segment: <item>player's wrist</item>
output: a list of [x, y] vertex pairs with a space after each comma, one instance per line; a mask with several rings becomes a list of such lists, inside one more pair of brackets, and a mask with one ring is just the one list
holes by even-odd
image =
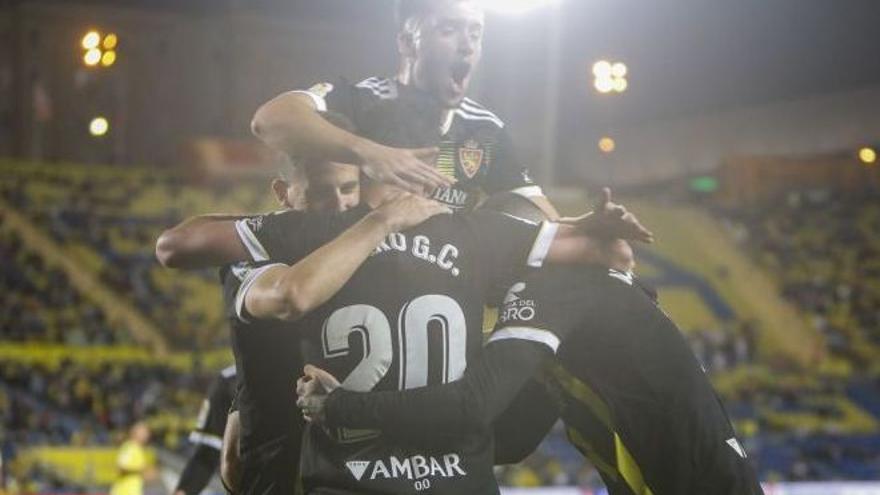
[[368, 139], [351, 134], [349, 139], [347, 141], [346, 146], [354, 159], [353, 164], [355, 165], [362, 166], [373, 161], [372, 157], [374, 156], [381, 145], [378, 144]]
[[376, 225], [382, 237], [397, 231], [399, 228], [398, 222], [393, 211], [389, 211], [387, 207], [383, 206], [373, 210], [367, 215], [366, 220]]

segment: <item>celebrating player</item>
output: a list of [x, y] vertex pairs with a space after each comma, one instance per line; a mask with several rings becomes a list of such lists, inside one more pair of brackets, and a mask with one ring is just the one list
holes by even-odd
[[[473, 208], [482, 193], [492, 194], [504, 191], [513, 191], [531, 200], [554, 219], [556, 212], [530, 177], [527, 169], [516, 157], [503, 121], [493, 113], [465, 96], [482, 54], [484, 14], [475, 0], [400, 0], [398, 7], [398, 30], [399, 71], [395, 79], [372, 77], [353, 85], [343, 80], [319, 84], [307, 90], [284, 93], [262, 106], [256, 113], [252, 123], [253, 133], [271, 147], [295, 156], [323, 157], [335, 161], [358, 164], [368, 177], [418, 193], [424, 188], [433, 192], [432, 197], [455, 208]], [[373, 127], [387, 124], [383, 101], [403, 102], [409, 109], [403, 117], [405, 126], [434, 132], [438, 136], [425, 147], [415, 149], [395, 148], [368, 138]], [[319, 113], [329, 110], [346, 115], [358, 130], [358, 135], [338, 128], [319, 118]]]
[[[511, 288], [500, 311], [499, 324], [479, 362], [469, 367], [464, 379], [453, 384], [402, 392], [359, 393], [351, 390], [324, 370], [307, 367], [308, 378], [299, 382], [300, 404], [308, 416], [332, 429], [345, 427], [378, 429], [400, 437], [427, 440], [435, 433], [485, 431], [504, 412], [505, 422], [518, 428], [505, 434], [529, 440], [517, 447], [521, 456], [531, 452], [560, 411], [572, 443], [595, 464], [612, 495], [763, 494], [761, 488], [718, 398], [679, 330], [630, 274], [599, 268], [544, 268], [531, 274]], [[526, 396], [517, 398], [515, 408], [506, 409], [527, 381], [540, 370], [556, 401]], [[505, 443], [517, 445], [516, 438]]]

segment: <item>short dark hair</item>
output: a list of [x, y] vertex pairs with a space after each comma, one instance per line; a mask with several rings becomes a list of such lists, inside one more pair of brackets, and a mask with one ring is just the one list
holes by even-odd
[[415, 17], [422, 17], [430, 13], [432, 5], [436, 0], [397, 0], [395, 12], [396, 19], [398, 30], [403, 31], [408, 21]]

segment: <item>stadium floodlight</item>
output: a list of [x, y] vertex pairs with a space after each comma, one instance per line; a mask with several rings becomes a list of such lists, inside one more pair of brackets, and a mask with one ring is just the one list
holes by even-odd
[[116, 57], [116, 52], [112, 50], [105, 51], [101, 59], [101, 64], [105, 67], [109, 67], [115, 63]]
[[877, 159], [877, 155], [875, 149], [868, 147], [864, 147], [859, 150], [858, 156], [861, 162], [865, 164], [872, 164], [876, 163]]
[[614, 139], [610, 137], [606, 136], [600, 139], [598, 143], [599, 149], [604, 153], [609, 154], [613, 152], [616, 148], [616, 143]]
[[93, 30], [86, 33], [83, 37], [81, 41], [82, 48], [86, 50], [96, 49], [101, 40], [100, 33]]
[[96, 137], [100, 137], [105, 135], [109, 130], [109, 123], [107, 119], [103, 116], [99, 116], [92, 119], [89, 124], [89, 131], [92, 136]]
[[89, 67], [95, 67], [99, 65], [107, 69], [117, 61], [117, 51], [115, 50], [118, 44], [118, 36], [112, 32], [102, 36], [98, 30], [89, 30], [83, 37], [81, 41], [82, 48], [85, 50], [83, 54], [83, 63]]
[[608, 78], [612, 76], [612, 72], [613, 70], [612, 65], [609, 61], [605, 60], [600, 60], [593, 64], [592, 71], [593, 75], [597, 78]]
[[105, 50], [113, 50], [116, 46], [118, 42], [118, 38], [116, 34], [110, 33], [105, 36], [103, 40], [102, 45]]
[[487, 10], [503, 14], [522, 14], [542, 7], [546, 7], [558, 4], [561, 0], [480, 0], [480, 4]]
[[604, 94], [609, 93], [614, 90], [614, 80], [610, 78], [597, 78], [594, 83], [594, 86], [597, 91]]
[[599, 93], [606, 94], [613, 92], [622, 93], [628, 89], [628, 81], [626, 77], [628, 73], [628, 68], [623, 62], [613, 62], [603, 59], [594, 63], [592, 67], [592, 73], [594, 77], [594, 87]]
[[102, 53], [99, 49], [95, 48], [91, 48], [86, 51], [83, 57], [83, 62], [88, 66], [95, 66], [100, 62], [102, 57]]

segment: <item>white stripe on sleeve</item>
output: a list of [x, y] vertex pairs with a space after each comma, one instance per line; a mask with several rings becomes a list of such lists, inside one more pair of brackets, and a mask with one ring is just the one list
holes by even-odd
[[497, 341], [512, 339], [532, 341], [546, 345], [555, 353], [556, 353], [561, 342], [559, 338], [550, 331], [546, 330], [529, 327], [505, 327], [493, 333], [489, 339], [489, 343]]
[[235, 222], [235, 227], [240, 239], [245, 246], [254, 262], [269, 261], [269, 256], [266, 250], [262, 245], [248, 224], [246, 219], [242, 219]]
[[253, 285], [264, 272], [269, 269], [278, 266], [286, 267], [287, 265], [277, 263], [266, 265], [248, 271], [236, 294], [235, 301], [235, 312], [240, 321], [247, 323], [251, 323], [244, 315], [244, 304], [247, 293]]
[[327, 106], [326, 99], [319, 95], [309, 91], [303, 90], [296, 90], [289, 93], [292, 94], [302, 94], [308, 96], [313, 102], [316, 108], [320, 112], [327, 112]]
[[527, 259], [527, 266], [537, 268], [542, 267], [558, 230], [559, 224], [552, 222], [543, 222]]

